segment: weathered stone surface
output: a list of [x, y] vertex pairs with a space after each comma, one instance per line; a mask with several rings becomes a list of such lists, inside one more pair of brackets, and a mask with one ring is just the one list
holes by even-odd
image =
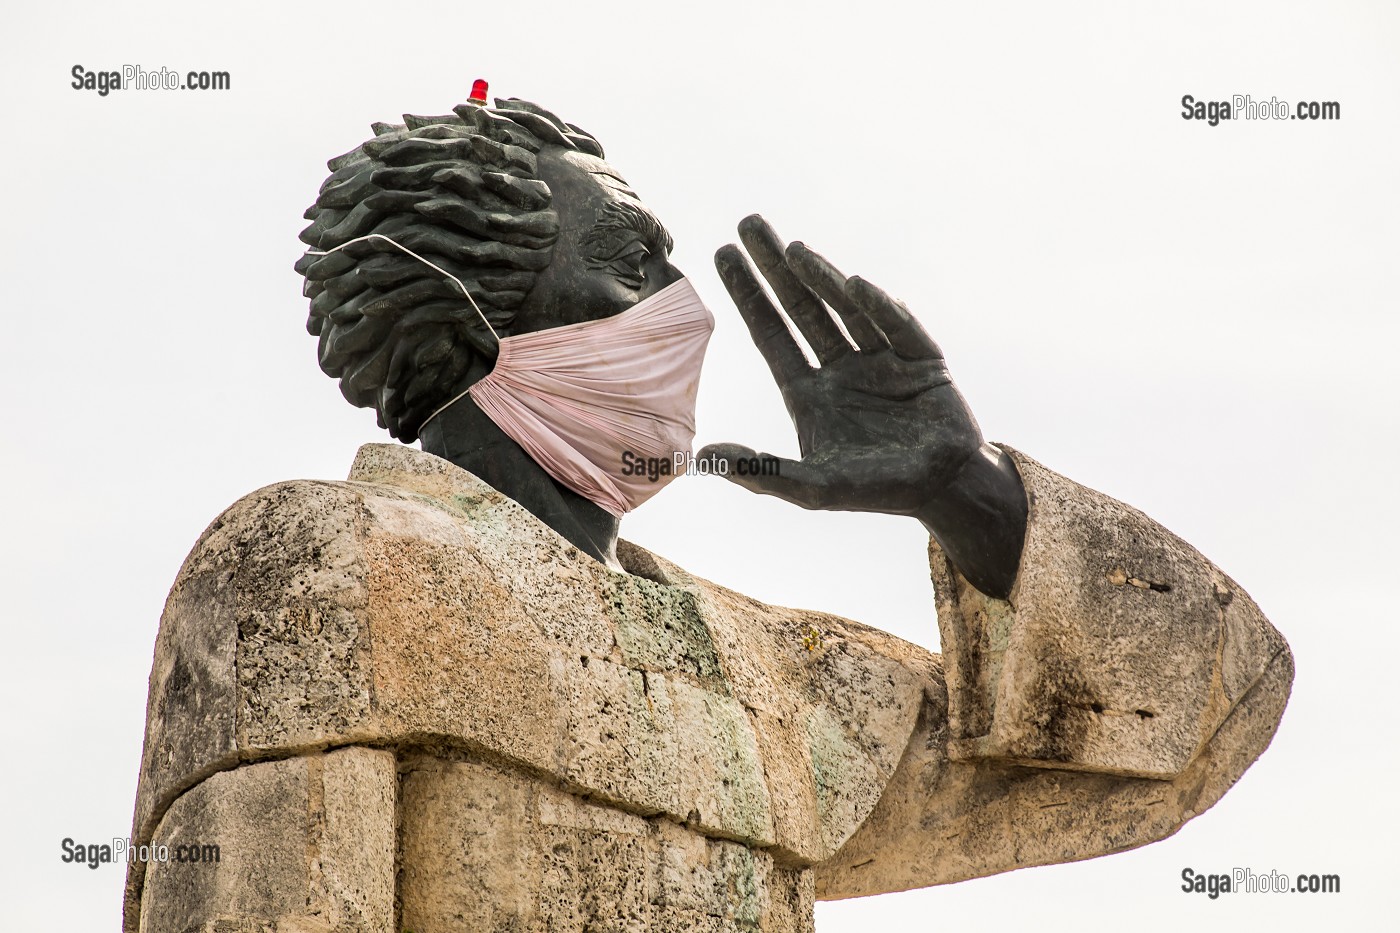
[[1286, 651], [1277, 654], [1193, 763], [1171, 781], [1056, 769], [1017, 767], [995, 761], [961, 762], [949, 760], [943, 698], [931, 693], [901, 766], [873, 814], [836, 856], [815, 868], [818, 899], [840, 899], [950, 883], [1018, 868], [1078, 860], [1130, 849], [1167, 837], [1215, 803], [1269, 744], [1287, 700], [1293, 673], [1292, 656]]
[[148, 837], [161, 808], [197, 777], [233, 765], [247, 749], [259, 747], [256, 733], [275, 730], [286, 747], [324, 744], [325, 738], [362, 718], [369, 705], [369, 683], [360, 662], [365, 647], [359, 623], [365, 606], [364, 569], [354, 544], [364, 537], [364, 511], [345, 507], [334, 483], [280, 483], [245, 499], [214, 522], [199, 539], [180, 572], [165, 606], [151, 675], [147, 730], [132, 837]]
[[354, 748], [325, 754], [247, 765], [215, 774], [180, 797], [161, 819], [151, 842], [175, 852], [177, 846], [217, 844], [218, 862], [152, 862], [146, 873], [138, 927], [141, 933], [262, 929], [390, 933], [394, 917], [395, 779], [393, 755], [383, 751]]
[[[371, 444], [360, 452], [349, 483], [291, 482], [268, 487], [234, 504], [203, 536], [183, 568], [162, 623], [133, 839], [149, 839], [166, 806], [204, 778], [243, 761], [355, 744], [384, 747], [432, 741], [506, 761], [633, 813], [667, 815], [705, 835], [769, 848], [809, 865], [833, 853], [873, 808], [913, 729], [922, 676], [905, 663], [912, 649], [887, 634], [827, 616], [768, 607], [709, 584], [633, 546], [620, 549], [632, 573], [617, 573], [584, 556], [510, 500], [444, 460], [401, 447]], [[129, 877], [129, 916], [140, 899], [138, 869]], [[196, 679], [170, 675], [185, 669], [208, 671]]]
[[403, 792], [402, 926], [418, 933], [442, 933], [460, 930], [641, 931], [656, 930], [761, 931], [792, 933], [811, 929], [812, 895], [810, 872], [776, 866], [770, 855], [733, 842], [709, 839], [664, 817], [644, 818], [581, 800], [536, 780], [483, 762], [426, 757], [405, 762]]
[[931, 557], [945, 651], [959, 659], [948, 675], [953, 759], [996, 758], [1012, 762], [1169, 779], [1182, 773], [1285, 644], [1247, 594], [1195, 550], [1135, 509], [1055, 474], [1029, 458], [1012, 452], [1030, 496], [1030, 515], [1021, 571], [1008, 602], [990, 599], [969, 586], [933, 546]]
[[989, 599], [967, 585], [932, 542], [929, 554], [947, 667], [929, 670], [930, 688], [905, 756], [874, 812], [837, 855], [816, 868], [818, 898], [836, 899], [949, 883], [1017, 868], [1095, 857], [1165, 838], [1215, 803], [1269, 744], [1285, 707], [1293, 678], [1292, 653], [1246, 593], [1191, 547], [1121, 502], [1073, 483], [1012, 451], [1030, 496], [1030, 519], [1021, 575], [1008, 601]]
[[1286, 646], [1242, 590], [1188, 546], [1137, 512], [1016, 455], [1032, 504], [1020, 582], [1007, 602], [982, 597], [931, 549], [946, 661], [872, 628], [819, 613], [771, 607], [706, 582], [630, 544], [618, 547], [625, 574], [588, 559], [514, 503], [448, 462], [397, 445], [362, 448], [348, 483], [279, 483], [239, 501], [207, 530], [182, 570], [161, 623], [133, 839], [138, 843], [206, 834], [260, 853], [257, 866], [202, 877], [162, 866], [128, 872], [127, 931], [198, 929], [382, 929], [802, 931], [811, 928], [811, 900], [880, 893], [1111, 852], [1161, 839], [1213, 803], [1268, 744], [1287, 698], [1293, 667]]
[[394, 918], [397, 791], [396, 759], [391, 752], [352, 746], [324, 755], [321, 767], [321, 835], [317, 849], [319, 857], [319, 877], [313, 872], [313, 902], [321, 901], [336, 930], [392, 931]]

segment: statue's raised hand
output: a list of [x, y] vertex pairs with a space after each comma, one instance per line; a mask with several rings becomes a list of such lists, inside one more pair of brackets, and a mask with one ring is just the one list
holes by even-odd
[[[796, 241], [785, 248], [768, 224], [755, 214], [739, 224], [740, 239], [819, 362], [811, 366], [738, 246], [726, 245], [715, 254], [718, 271], [775, 377], [798, 434], [801, 460], [776, 459], [777, 471], [740, 472], [738, 460], [769, 456], [737, 444], [714, 444], [700, 455], [730, 462], [728, 478], [750, 490], [779, 497], [809, 509], [866, 511], [915, 516], [924, 522], [958, 568], [978, 588], [994, 596], [1007, 596], [1014, 581], [1026, 520], [1025, 494], [1009, 457], [985, 442], [969, 407], [952, 382], [942, 352], [903, 304], [859, 277], [847, 278], [822, 257]], [[846, 328], [843, 335], [832, 312]]]

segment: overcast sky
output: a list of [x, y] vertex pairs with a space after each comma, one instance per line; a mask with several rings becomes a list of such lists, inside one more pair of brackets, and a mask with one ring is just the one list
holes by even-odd
[[[118, 927], [123, 869], [61, 864], [60, 839], [99, 843], [128, 833], [142, 741], [147, 676], [162, 602], [185, 554], [210, 520], [243, 494], [284, 478], [343, 478], [359, 445], [389, 439], [318, 370], [296, 273], [301, 216], [325, 175], [325, 160], [362, 142], [372, 122], [448, 112], [484, 76], [497, 96], [530, 98], [589, 130], [676, 237], [675, 258], [719, 318], [701, 389], [698, 444], [729, 439], [793, 456], [797, 448], [778, 394], [714, 272], [710, 257], [751, 211], [906, 300], [940, 343], [984, 430], [1076, 480], [1135, 504], [1198, 547], [1247, 588], [1294, 648], [1298, 677], [1276, 741], [1226, 798], [1171, 839], [1124, 855], [904, 894], [818, 906], [818, 931], [1206, 929], [1362, 929], [1393, 921], [1396, 819], [1394, 703], [1397, 415], [1395, 262], [1400, 241], [1400, 6], [1384, 3], [969, 4], [965, 3], [399, 3], [17, 4], [5, 13], [0, 95], [6, 116], [2, 391], [11, 415], [4, 442], [0, 692], [5, 722], [0, 928], [89, 931]], [[938, 641], [922, 531], [911, 519], [806, 512], [711, 479], [685, 478], [626, 520], [622, 533], [700, 575], [769, 602], [837, 612], [935, 649]], [[1195, 897], [1179, 889], [1184, 869], [1340, 873], [1340, 895]], [[101, 71], [125, 66], [230, 72], [228, 92], [90, 92], [71, 88], [73, 65]], [[1338, 101], [1340, 121], [1203, 123], [1181, 119], [1183, 97]]]

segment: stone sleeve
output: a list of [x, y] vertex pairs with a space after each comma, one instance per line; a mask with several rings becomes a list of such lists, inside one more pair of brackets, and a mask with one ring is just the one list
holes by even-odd
[[1242, 589], [1192, 548], [1136, 510], [1060, 476], [1010, 450], [1029, 496], [1029, 524], [1018, 578], [1009, 600], [988, 599], [958, 574], [935, 544], [930, 550], [943, 649], [942, 670], [930, 677], [918, 723], [899, 765], [871, 815], [838, 853], [816, 869], [816, 896], [825, 901], [949, 883], [1021, 868], [1120, 852], [1164, 838], [1215, 803], [1268, 746], [1283, 714], [1293, 677], [1292, 657], [1285, 643]]
[[1017, 466], [1028, 494], [1029, 512], [1026, 540], [1015, 586], [1008, 600], [991, 599], [975, 589], [955, 570], [936, 544], [929, 545], [950, 706], [948, 756], [953, 762], [982, 760], [1167, 780], [1181, 774], [1206, 745], [1238, 703], [1287, 646], [1245, 591], [1192, 547], [1136, 509], [1057, 474], [1016, 451], [1005, 448]]

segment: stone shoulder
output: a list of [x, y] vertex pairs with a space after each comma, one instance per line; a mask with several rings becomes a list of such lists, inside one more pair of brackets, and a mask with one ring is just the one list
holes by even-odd
[[156, 648], [134, 838], [145, 839], [174, 798], [210, 775], [242, 763], [343, 746], [457, 748], [600, 802], [643, 815], [669, 814], [707, 836], [766, 847], [809, 865], [834, 853], [873, 809], [904, 751], [925, 693], [942, 689], [936, 658], [890, 635], [823, 614], [767, 606], [699, 579], [632, 544], [619, 547], [629, 573], [617, 573], [583, 555], [514, 502], [444, 460], [393, 445], [368, 445], [345, 482], [302, 480], [274, 484], [242, 498], [209, 526], [184, 564], [166, 606]]

